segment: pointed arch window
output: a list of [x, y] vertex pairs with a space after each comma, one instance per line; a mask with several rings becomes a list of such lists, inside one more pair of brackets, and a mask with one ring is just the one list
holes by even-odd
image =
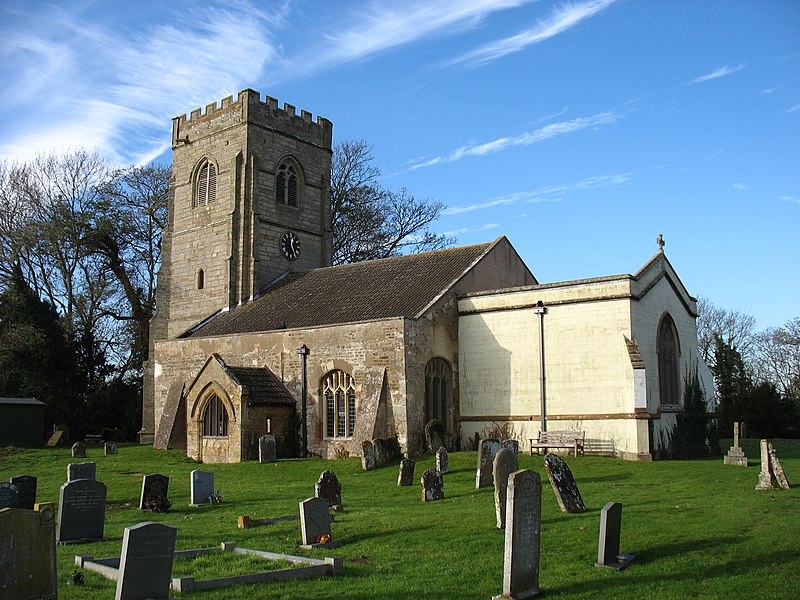
[[216, 201], [217, 183], [217, 172], [215, 164], [206, 158], [198, 169], [195, 190], [195, 207], [206, 206]]
[[679, 361], [680, 347], [676, 328], [672, 319], [669, 315], [665, 315], [659, 325], [657, 341], [659, 389], [660, 405], [678, 405], [680, 401]]
[[321, 394], [323, 398], [325, 410], [325, 437], [330, 438], [352, 437], [355, 428], [356, 418], [356, 405], [354, 380], [352, 376], [340, 370], [335, 370], [328, 373], [323, 380]]
[[299, 206], [300, 185], [299, 168], [288, 160], [281, 163], [277, 170], [275, 190], [275, 203], [295, 207]]
[[452, 369], [449, 363], [441, 358], [433, 358], [426, 364], [425, 373], [425, 424], [434, 419], [439, 419], [448, 430], [450, 404], [452, 400]]
[[228, 437], [228, 415], [224, 404], [215, 393], [209, 400], [204, 411], [203, 424], [203, 435], [209, 437]]

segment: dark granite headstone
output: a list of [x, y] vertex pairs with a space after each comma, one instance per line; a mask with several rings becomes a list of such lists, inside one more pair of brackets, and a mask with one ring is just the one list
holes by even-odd
[[86, 448], [84, 442], [76, 442], [72, 447], [72, 458], [86, 458]]
[[533, 597], [539, 593], [539, 571], [541, 516], [541, 480], [538, 473], [525, 470], [521, 470], [509, 475], [505, 532], [503, 594], [493, 597], [497, 600], [504, 599], [520, 599]]
[[57, 596], [57, 586], [55, 540], [55, 509], [52, 503], [36, 504], [32, 510], [14, 509], [0, 509], [0, 587], [0, 598], [11, 600], [23, 599], [42, 600], [55, 600]]
[[512, 451], [518, 455], [519, 451], [519, 441], [515, 439], [507, 439], [501, 441], [501, 448], [506, 448]]
[[10, 478], [10, 483], [16, 486], [19, 493], [19, 504], [18, 508], [30, 510], [33, 510], [36, 502], [37, 482], [37, 478], [33, 476], [26, 476], [18, 476]]
[[331, 536], [331, 523], [328, 500], [318, 497], [307, 499], [299, 503], [301, 527], [302, 545], [312, 545], [318, 543], [320, 536], [324, 535]]
[[177, 529], [171, 526], [152, 522], [144, 522], [124, 529], [115, 600], [166, 599], [169, 595]]
[[368, 471], [375, 469], [377, 459], [374, 445], [371, 441], [367, 440], [362, 443], [362, 466], [363, 470]]
[[497, 523], [497, 527], [501, 529], [505, 527], [505, 517], [507, 490], [509, 475], [518, 470], [518, 458], [516, 453], [512, 450], [508, 448], [501, 448], [495, 457], [493, 465], [493, 476], [495, 491], [495, 502]]
[[624, 569], [636, 557], [632, 555], [619, 554], [621, 529], [622, 503], [608, 502], [601, 511], [601, 517], [598, 550], [598, 558], [595, 566], [609, 567], [618, 570]]
[[80, 479], [71, 482], [67, 482], [61, 486], [59, 496], [59, 507], [57, 523], [56, 538], [58, 542], [71, 542], [95, 540], [103, 539], [107, 489], [104, 483], [95, 480], [87, 479]]
[[214, 492], [214, 474], [210, 472], [206, 472], [201, 470], [192, 470], [190, 476], [190, 504], [197, 505], [211, 503], [211, 497]]
[[546, 454], [544, 461], [546, 471], [562, 511], [566, 513], [576, 513], [585, 512], [586, 508], [583, 501], [580, 493], [571, 471], [564, 460], [559, 456], [552, 454]]
[[330, 508], [338, 512], [343, 510], [341, 495], [341, 485], [335, 473], [329, 470], [322, 472], [315, 486], [315, 496], [324, 499], [328, 502]]
[[143, 476], [142, 487], [140, 497], [139, 510], [151, 510], [162, 511], [168, 503], [168, 499], [169, 477], [159, 474], [151, 474]]
[[492, 473], [494, 457], [495, 457], [500, 448], [500, 442], [495, 439], [487, 438], [489, 439], [481, 439], [478, 446], [477, 459], [476, 482], [476, 489], [493, 485], [493, 477]]
[[105, 455], [116, 455], [118, 452], [118, 446], [116, 442], [106, 442], [104, 445], [104, 451]]
[[427, 469], [421, 477], [422, 493], [422, 502], [428, 502], [435, 501], [444, 499], [443, 484], [443, 477], [441, 473], [434, 469]]
[[270, 434], [259, 437], [259, 462], [263, 464], [275, 462], [277, 459], [277, 445], [275, 436]]
[[20, 495], [17, 486], [11, 483], [2, 482], [0, 485], [0, 508], [13, 508], [15, 509], [20, 508]]
[[444, 475], [449, 472], [449, 458], [447, 450], [442, 445], [436, 452], [435, 458], [436, 462], [436, 470], [437, 470]]
[[402, 459], [400, 463], [397, 486], [411, 486], [413, 482], [415, 466], [415, 462], [410, 459]]
[[96, 462], [85, 462], [83, 463], [69, 463], [67, 469], [67, 481], [74, 481], [80, 479], [96, 479]]

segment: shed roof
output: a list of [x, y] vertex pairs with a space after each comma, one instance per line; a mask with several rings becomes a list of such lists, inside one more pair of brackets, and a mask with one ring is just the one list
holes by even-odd
[[0, 404], [13, 405], [24, 405], [45, 406], [45, 403], [37, 400], [34, 398], [0, 398]]

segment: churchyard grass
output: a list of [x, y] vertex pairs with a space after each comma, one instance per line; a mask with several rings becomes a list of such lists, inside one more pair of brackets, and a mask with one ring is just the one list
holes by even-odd
[[[180, 451], [159, 451], [136, 445], [123, 445], [117, 455], [104, 456], [100, 446], [89, 446], [87, 460], [97, 462], [97, 478], [109, 487], [104, 541], [58, 546], [59, 597], [63, 600], [113, 597], [114, 582], [84, 570], [85, 586], [66, 586], [76, 553], [103, 558], [120, 555], [123, 529], [142, 521], [156, 521], [178, 527], [176, 549], [215, 547], [227, 540], [242, 547], [318, 558], [344, 556], [346, 575], [315, 580], [252, 585], [172, 596], [203, 599], [300, 598], [360, 599], [451, 598], [488, 598], [502, 591], [504, 533], [496, 528], [492, 488], [475, 489], [476, 452], [450, 453], [450, 471], [444, 478], [444, 500], [424, 504], [420, 499], [419, 476], [434, 465], [433, 456], [417, 460], [413, 487], [397, 487], [397, 463], [364, 473], [358, 460], [282, 460], [271, 464], [196, 465]], [[755, 492], [759, 469], [758, 440], [742, 440], [750, 467], [723, 465], [721, 457], [703, 460], [636, 463], [600, 457], [566, 457], [588, 510], [581, 514], [562, 514], [545, 474], [542, 456], [519, 455], [520, 467], [538, 471], [543, 478], [540, 584], [548, 598], [797, 598], [800, 562], [800, 441], [774, 440], [777, 453], [793, 489]], [[313, 495], [316, 480], [326, 468], [335, 471], [342, 486], [343, 513], [336, 513], [331, 531], [345, 545], [333, 550], [300, 551], [300, 521], [284, 521], [250, 529], [237, 529], [237, 517], [244, 514], [256, 519], [298, 514], [298, 502]], [[56, 502], [71, 459], [69, 449], [0, 450], [0, 482], [24, 473], [39, 477], [38, 502]], [[623, 503], [620, 552], [637, 555], [635, 561], [623, 572], [595, 567], [601, 509], [609, 500]], [[164, 514], [137, 510], [143, 474], [160, 473], [170, 477], [169, 495], [173, 506]], [[195, 508], [189, 506], [189, 473], [197, 467], [213, 472], [224, 502]], [[228, 565], [221, 563], [202, 576], [229, 576]]]

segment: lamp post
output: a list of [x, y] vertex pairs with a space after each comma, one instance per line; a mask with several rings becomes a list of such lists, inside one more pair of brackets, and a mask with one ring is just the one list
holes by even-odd
[[546, 414], [546, 388], [545, 365], [544, 327], [544, 317], [547, 310], [542, 301], [538, 301], [537, 305], [533, 308], [533, 312], [539, 315], [539, 334], [539, 350], [540, 390], [540, 398], [541, 406], [540, 410], [541, 418], [541, 431], [547, 431]]
[[310, 349], [304, 344], [296, 350], [301, 359], [301, 410], [302, 450], [302, 457], [307, 459], [307, 358], [310, 354]]

